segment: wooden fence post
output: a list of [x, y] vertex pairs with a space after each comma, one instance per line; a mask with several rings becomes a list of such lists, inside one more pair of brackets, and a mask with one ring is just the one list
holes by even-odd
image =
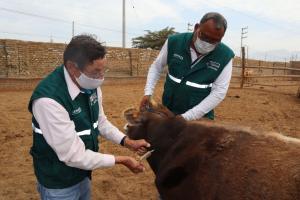
[[141, 65], [141, 53], [142, 51], [139, 47], [138, 49], [138, 61], [137, 72], [137, 76], [139, 76], [139, 69]]
[[[284, 69], [284, 75], [288, 74], [287, 73], [286, 69]], [[285, 68], [287, 68], [287, 62], [285, 60]]]
[[130, 68], [130, 76], [133, 76], [133, 70], [132, 57], [132, 53], [130, 49], [128, 49], [129, 58]]
[[8, 53], [7, 49], [6, 40], [3, 45], [4, 55], [5, 53], [5, 59], [6, 73], [6, 77], [10, 76], [9, 75], [10, 69], [9, 60], [8, 62], [9, 57], [8, 59]]
[[243, 88], [245, 75], [245, 47], [242, 47], [241, 49], [242, 53], [241, 68], [242, 66], [241, 79], [241, 83], [240, 88]]

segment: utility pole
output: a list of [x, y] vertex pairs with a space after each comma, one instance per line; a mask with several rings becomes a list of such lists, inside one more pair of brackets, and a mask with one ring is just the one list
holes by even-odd
[[125, 0], [123, 0], [123, 5], [122, 20], [122, 47], [124, 48], [126, 47], [126, 43], [125, 38], [126, 40], [125, 33], [125, 27], [126, 29], [125, 24], [125, 16], [126, 18], [125, 13], [125, 9], [126, 11], [125, 6], [125, 2], [126, 4]]
[[246, 34], [248, 33], [248, 26], [246, 27], [241, 28], [241, 50], [243, 46], [243, 39], [247, 38]]
[[247, 62], [249, 58], [249, 46], [247, 44]]
[[245, 47], [241, 47], [241, 56], [242, 54], [241, 59], [241, 65], [242, 69], [241, 76], [242, 79], [241, 80], [240, 88], [243, 88], [245, 77]]
[[[190, 24], [188, 21], [187, 28], [188, 33], [189, 32], [193, 32], [193, 24]], [[191, 27], [191, 28], [190, 29], [190, 27]]]
[[246, 64], [248, 67], [248, 58], [249, 46], [248, 45], [244, 45], [246, 48], [246, 57], [245, 55], [246, 60]]
[[[285, 62], [285, 68], [287, 68], [287, 60], [288, 59], [284, 58]], [[286, 75], [286, 70], [284, 70], [284, 75]]]
[[72, 21], [72, 37], [74, 37], [74, 21]]

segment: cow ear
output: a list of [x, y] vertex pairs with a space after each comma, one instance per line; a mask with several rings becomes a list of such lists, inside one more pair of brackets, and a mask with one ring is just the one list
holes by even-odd
[[135, 125], [139, 123], [140, 123], [139, 114], [138, 110], [134, 108], [130, 108], [126, 110], [123, 113], [123, 114], [125, 118], [129, 124], [130, 125]]

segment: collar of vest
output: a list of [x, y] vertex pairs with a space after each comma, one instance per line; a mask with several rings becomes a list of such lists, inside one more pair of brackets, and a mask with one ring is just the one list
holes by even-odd
[[81, 92], [89, 95], [93, 93], [95, 90], [96, 89], [88, 89], [80, 88], [80, 90]]
[[193, 37], [193, 33], [187, 33], [186, 47], [186, 51], [190, 54], [190, 48], [192, 41]]

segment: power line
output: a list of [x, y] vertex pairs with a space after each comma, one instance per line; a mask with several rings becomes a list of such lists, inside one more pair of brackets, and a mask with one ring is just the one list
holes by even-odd
[[66, 20], [55, 18], [44, 16], [30, 13], [16, 10], [6, 8], [0, 7], [0, 11], [1, 10], [8, 12], [16, 13], [18, 14], [25, 15], [29, 16], [34, 17], [45, 19], [53, 21], [57, 21], [65, 23], [69, 23], [68, 24], [72, 22]]
[[[35, 34], [20, 32], [13, 32], [1, 31], [0, 29], [0, 33], [14, 35], [30, 36], [37, 36], [35, 37], [39, 36], [38, 37], [50, 38], [50, 40], [52, 39], [53, 41], [53, 38], [62, 39], [66, 41], [70, 39], [67, 37], [59, 36], [51, 34], [49, 35]], [[118, 43], [121, 41], [118, 41], [106, 40], [105, 43]]]
[[139, 24], [141, 24], [140, 21], [140, 19], [136, 11], [136, 7], [134, 5], [133, 0], [130, 0], [130, 2], [134, 11], [136, 18], [139, 22]]
[[[35, 14], [27, 12], [11, 9], [0, 7], [0, 11], [1, 10], [8, 12], [24, 15], [38, 18], [45, 19], [47, 20], [60, 22], [70, 24], [74, 23], [74, 21], [70, 21], [62, 19], [45, 16]], [[113, 29], [91, 25], [79, 23], [76, 22], [76, 25], [97, 29], [102, 30], [113, 32], [123, 33], [121, 32], [123, 31], [119, 30]], [[141, 33], [131, 32], [125, 32], [128, 34], [133, 35], [139, 34]]]
[[[283, 29], [287, 29], [285, 30], [291, 31], [295, 33], [299, 34], [298, 30], [294, 29], [287, 28], [279, 25], [278, 24], [267, 21], [260, 18], [258, 18], [248, 14], [245, 14], [245, 12], [239, 11], [229, 7], [221, 5], [215, 2], [210, 2], [213, 4], [219, 7], [229, 10], [233, 11], [249, 18], [253, 20], [261, 22], [266, 24], [273, 25], [271, 26], [276, 27], [282, 30]], [[204, 4], [208, 5], [207, 3]]]
[[6, 34], [21, 35], [32, 36], [45, 37], [50, 38], [48, 37], [63, 39], [67, 39], [67, 37], [60, 36], [56, 36], [51, 34], [49, 37], [49, 35], [35, 34], [27, 33], [21, 32], [23, 33], [19, 32], [14, 32], [0, 31], [0, 33]]
[[[122, 31], [114, 29], [107, 28], [95, 26], [93, 25], [84, 24], [78, 23], [76, 21], [76, 25], [82, 26], [85, 27], [97, 29], [102, 30], [113, 32], [122, 33]], [[126, 32], [128, 34], [138, 34], [140, 33]]]

